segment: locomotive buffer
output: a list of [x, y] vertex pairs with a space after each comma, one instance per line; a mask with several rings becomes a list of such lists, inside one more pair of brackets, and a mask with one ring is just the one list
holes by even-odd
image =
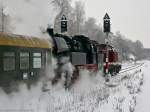
[[106, 45], [106, 53], [105, 66], [105, 76], [107, 83], [109, 80], [110, 75], [108, 71], [109, 71], [109, 49], [108, 48], [109, 40], [110, 26], [110, 18], [108, 14], [106, 13], [103, 19], [103, 23], [104, 21], [103, 26], [104, 33], [106, 33], [106, 37], [105, 41]]

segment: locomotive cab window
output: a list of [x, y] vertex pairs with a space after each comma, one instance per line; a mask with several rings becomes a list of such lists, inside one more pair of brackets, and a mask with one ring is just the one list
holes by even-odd
[[20, 69], [29, 69], [29, 52], [21, 52], [20, 55]]
[[74, 50], [77, 51], [82, 51], [83, 50], [83, 46], [82, 45], [79, 41], [75, 40], [73, 40], [74, 44]]
[[41, 53], [33, 53], [33, 68], [41, 68], [42, 66], [42, 62], [41, 57], [42, 59]]
[[15, 69], [15, 53], [13, 52], [4, 52], [3, 57], [4, 57], [3, 62], [3, 67], [4, 71], [16, 70]]

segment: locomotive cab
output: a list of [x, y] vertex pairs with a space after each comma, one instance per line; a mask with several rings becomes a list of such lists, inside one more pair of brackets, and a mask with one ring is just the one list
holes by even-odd
[[[89, 69], [96, 69], [97, 71], [97, 58], [96, 53], [97, 55], [97, 50], [95, 44], [93, 43], [92, 42], [89, 38], [82, 35], [75, 35], [72, 39], [74, 44], [73, 51], [74, 54], [80, 54], [80, 56], [76, 59], [77, 58], [72, 58], [72, 61], [76, 63], [74, 64], [78, 67], [81, 67]], [[75, 62], [78, 60], [78, 58], [80, 63]], [[76, 61], [74, 61], [75, 59]], [[81, 61], [79, 60], [83, 60]], [[84, 63], [83, 61], [84, 60]]]

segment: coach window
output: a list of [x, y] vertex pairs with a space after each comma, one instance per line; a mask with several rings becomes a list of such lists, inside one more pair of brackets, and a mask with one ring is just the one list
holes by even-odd
[[4, 70], [5, 71], [15, 70], [15, 53], [13, 52], [4, 52], [3, 56], [4, 56], [3, 62], [4, 66], [3, 64]]
[[33, 68], [41, 68], [42, 63], [41, 58], [41, 53], [33, 53]]
[[21, 52], [20, 55], [20, 69], [29, 69], [29, 53], [27, 52]]

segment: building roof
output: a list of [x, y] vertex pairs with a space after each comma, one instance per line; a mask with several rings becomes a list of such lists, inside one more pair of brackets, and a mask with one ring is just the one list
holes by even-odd
[[48, 39], [33, 37], [25, 36], [21, 35], [9, 34], [1, 32], [0, 33], [0, 46], [4, 45], [7, 46], [15, 46], [22, 47], [37, 48], [52, 48], [52, 44]]

